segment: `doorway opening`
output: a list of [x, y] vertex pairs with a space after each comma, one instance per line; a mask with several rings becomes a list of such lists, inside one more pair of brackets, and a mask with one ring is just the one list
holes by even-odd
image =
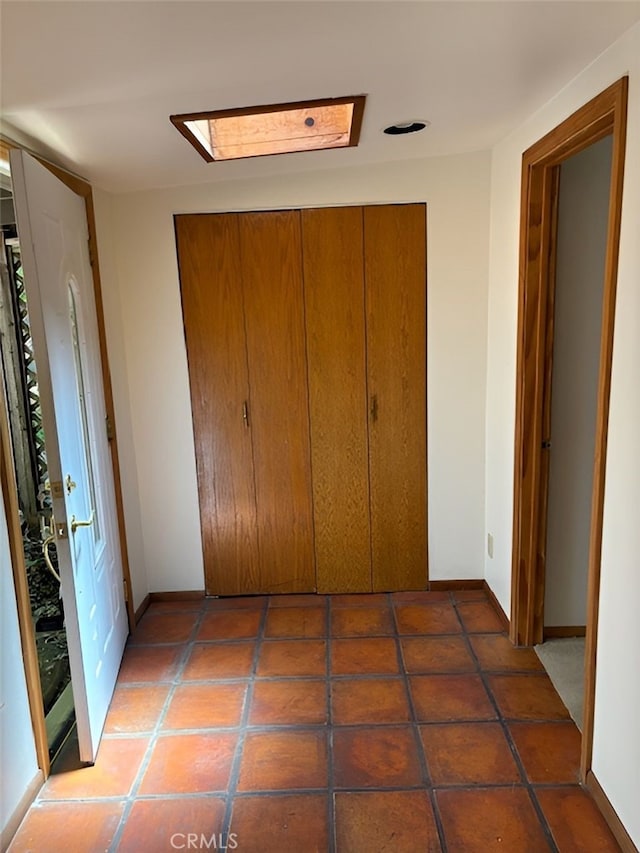
[[[590, 460], [579, 463], [589, 469], [586, 496], [588, 520], [583, 520], [583, 565], [587, 560], [585, 612], [585, 673], [581, 776], [586, 782], [591, 765], [595, 692], [595, 673], [603, 509], [617, 270], [623, 182], [628, 78], [620, 79], [523, 153], [522, 182], [515, 447], [511, 641], [518, 645], [541, 644], [551, 605], [545, 606], [545, 572], [550, 541], [547, 522], [550, 499], [550, 452], [552, 448], [553, 407], [551, 394], [554, 354], [555, 291], [558, 255], [558, 230], [560, 170], [564, 163], [610, 136], [611, 144], [601, 294], [599, 298], [596, 340], [589, 343], [595, 357]], [[576, 598], [569, 583], [568, 600]], [[579, 624], [557, 625], [574, 630]]]
[[613, 136], [609, 135], [566, 160], [559, 167], [558, 213], [555, 234], [555, 273], [551, 281], [552, 347], [547, 350], [551, 364], [546, 376], [549, 386], [545, 390], [544, 464], [547, 468], [547, 510], [539, 522], [546, 527], [544, 581], [543, 642], [535, 648], [578, 728], [582, 731], [584, 692], [584, 655], [586, 634], [590, 520], [596, 433], [598, 379]]
[[73, 728], [75, 718], [64, 611], [60, 590], [46, 452], [36, 362], [34, 353], [10, 177], [6, 168], [1, 175], [0, 196], [2, 220], [0, 255], [0, 301], [2, 308], [0, 323], [0, 353], [17, 494], [32, 625], [35, 641], [49, 759], [53, 759]]

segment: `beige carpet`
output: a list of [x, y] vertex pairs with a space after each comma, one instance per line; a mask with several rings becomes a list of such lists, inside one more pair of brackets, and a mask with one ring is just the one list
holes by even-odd
[[585, 638], [568, 638], [547, 640], [542, 644], [535, 646], [535, 650], [538, 655], [561, 698], [579, 729], [582, 730], [584, 689], [584, 660]]

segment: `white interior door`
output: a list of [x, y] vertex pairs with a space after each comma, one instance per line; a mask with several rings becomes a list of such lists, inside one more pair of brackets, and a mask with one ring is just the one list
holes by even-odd
[[53, 510], [56, 523], [56, 539], [81, 761], [91, 763], [95, 758], [128, 633], [111, 461], [106, 431], [106, 418], [93, 287], [88, 248], [88, 232], [84, 200], [69, 189], [36, 160], [22, 151], [11, 151], [11, 169], [18, 228], [42, 408]]

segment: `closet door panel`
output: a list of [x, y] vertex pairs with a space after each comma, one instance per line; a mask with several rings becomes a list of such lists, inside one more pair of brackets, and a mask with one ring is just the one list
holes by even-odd
[[302, 210], [303, 253], [309, 383], [317, 587], [323, 593], [371, 592], [371, 551], [369, 509], [367, 413], [365, 345], [362, 207]]
[[246, 214], [240, 218], [240, 258], [243, 286], [250, 392], [249, 427], [253, 437], [258, 537], [260, 557], [260, 592], [299, 592], [315, 590], [307, 379], [305, 341], [300, 222], [299, 211]]
[[228, 595], [253, 592], [258, 582], [258, 555], [256, 535], [256, 509], [250, 432], [243, 423], [243, 405], [249, 394], [242, 297], [240, 280], [238, 216], [226, 215], [182, 215], [175, 218], [185, 332], [188, 356], [206, 585], [207, 594]]
[[367, 206], [364, 210], [364, 224], [369, 422], [373, 590], [378, 591], [400, 589], [425, 589], [427, 581], [426, 411], [426, 213], [424, 205]]

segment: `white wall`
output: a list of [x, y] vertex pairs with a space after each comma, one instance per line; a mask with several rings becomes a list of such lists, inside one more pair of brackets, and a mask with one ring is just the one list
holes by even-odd
[[[149, 590], [141, 518], [141, 508], [132, 433], [131, 408], [123, 331], [122, 313], [119, 288], [111, 285], [116, 279], [112, 223], [112, 196], [94, 188], [93, 193], [101, 281], [109, 366], [111, 375], [118, 444], [119, 461], [123, 484], [122, 489], [128, 557], [131, 577], [134, 606], [139, 606]], [[126, 299], [127, 285], [125, 280], [124, 287], [124, 298]]]
[[551, 432], [545, 586], [544, 626], [585, 626], [586, 620], [587, 586], [601, 332], [602, 308], [611, 170], [612, 135], [563, 162], [560, 171], [551, 415]]
[[523, 151], [611, 83], [628, 73], [630, 77], [628, 131], [619, 265], [605, 500], [598, 642], [593, 770], [636, 845], [640, 845], [640, 728], [637, 723], [637, 710], [640, 705], [640, 620], [636, 617], [640, 592], [638, 507], [640, 503], [640, 384], [640, 234], [640, 25], [636, 25], [552, 100], [493, 150], [492, 169], [487, 383], [486, 524], [495, 537], [494, 558], [486, 560], [486, 578], [505, 609], [510, 607], [516, 340], [518, 269], [518, 244], [521, 160]]
[[[113, 371], [116, 399], [122, 401], [117, 420], [121, 450], [127, 464], [122, 468], [126, 502], [132, 505], [139, 494], [140, 525], [134, 519], [130, 532], [143, 543], [144, 565], [134, 564], [134, 573], [146, 571], [150, 591], [202, 589], [204, 585], [188, 378], [172, 217], [175, 213], [389, 202], [427, 201], [428, 209], [428, 427], [430, 578], [482, 578], [484, 534], [484, 405], [488, 255], [489, 153], [483, 153], [258, 180], [216, 183], [117, 196], [98, 195], [99, 244], [107, 246], [111, 233], [117, 269], [101, 261], [110, 348], [124, 366]], [[136, 604], [145, 585], [136, 581]]]
[[24, 806], [23, 797], [31, 788], [40, 775], [38, 767], [28, 701], [18, 622], [16, 601], [9, 547], [7, 525], [2, 497], [0, 492], [0, 769], [0, 848], [4, 849], [10, 835], [17, 828], [13, 820], [15, 812]]

